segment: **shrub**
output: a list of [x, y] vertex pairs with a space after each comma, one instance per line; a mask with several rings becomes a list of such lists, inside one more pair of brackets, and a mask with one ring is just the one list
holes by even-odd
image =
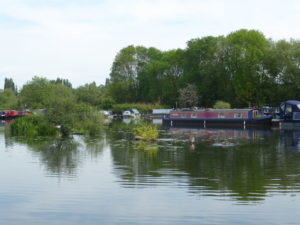
[[34, 137], [37, 136], [54, 136], [58, 134], [58, 132], [55, 128], [53, 124], [49, 123], [45, 117], [46, 116], [40, 115], [28, 115], [30, 116], [23, 117], [16, 119], [9, 125], [8, 129], [11, 135], [16, 136]]
[[104, 122], [104, 118], [102, 114], [96, 111], [90, 110], [92, 111], [84, 113], [78, 114], [77, 114], [76, 118], [77, 118], [76, 122], [74, 124], [73, 132], [79, 134], [84, 134], [95, 135], [99, 134], [102, 129], [102, 126]]
[[218, 101], [214, 104], [213, 108], [218, 109], [230, 109], [231, 107], [230, 103], [229, 103], [222, 101], [218, 100], [220, 101]]
[[152, 124], [141, 124], [134, 128], [133, 127], [133, 131], [134, 135], [139, 137], [145, 140], [154, 140], [158, 138], [159, 134], [158, 127]]

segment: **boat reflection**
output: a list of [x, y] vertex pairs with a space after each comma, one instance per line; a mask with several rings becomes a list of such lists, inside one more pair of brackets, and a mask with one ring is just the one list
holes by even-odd
[[242, 142], [251, 141], [251, 142], [263, 140], [267, 136], [271, 134], [271, 130], [267, 129], [260, 129], [262, 130], [254, 129], [225, 129], [199, 128], [195, 129], [187, 128], [171, 128], [167, 131], [171, 136], [177, 140], [188, 140], [192, 144], [203, 142], [212, 146], [219, 147], [232, 147]]
[[300, 153], [300, 130], [281, 130], [280, 133], [280, 141], [279, 143], [281, 148], [283, 148], [289, 150], [299, 151]]

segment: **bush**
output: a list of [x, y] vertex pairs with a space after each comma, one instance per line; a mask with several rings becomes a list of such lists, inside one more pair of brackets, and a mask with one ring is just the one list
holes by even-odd
[[18, 118], [13, 121], [8, 127], [8, 129], [11, 135], [16, 136], [34, 137], [39, 136], [54, 136], [58, 134], [58, 132], [55, 128], [53, 124], [49, 123], [45, 117], [46, 116], [40, 115], [29, 115], [29, 116]]
[[214, 104], [213, 108], [218, 109], [230, 109], [231, 107], [230, 103], [229, 103], [222, 101], [218, 100], [220, 101], [218, 101]]
[[77, 114], [76, 118], [77, 118], [75, 123], [74, 124], [73, 132], [79, 134], [84, 134], [95, 135], [99, 134], [102, 129], [102, 126], [104, 122], [104, 118], [102, 114], [96, 111], [91, 110], [90, 112], [80, 113], [82, 114]]
[[134, 128], [133, 127], [133, 132], [135, 136], [140, 138], [144, 140], [154, 140], [158, 138], [159, 134], [158, 127], [152, 124], [141, 124]]

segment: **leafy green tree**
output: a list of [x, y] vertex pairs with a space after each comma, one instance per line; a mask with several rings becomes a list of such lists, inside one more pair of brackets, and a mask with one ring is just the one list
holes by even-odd
[[52, 80], [49, 82], [56, 84], [61, 84], [66, 86], [70, 88], [72, 88], [72, 86], [71, 82], [67, 79], [57, 78], [56, 80]]
[[229, 34], [226, 38], [226, 48], [225, 50], [227, 63], [226, 64], [232, 78], [233, 83], [237, 101], [242, 105], [252, 106], [253, 105], [261, 105], [264, 101], [264, 97], [262, 91], [265, 78], [263, 63], [267, 49], [269, 48], [269, 43], [262, 33], [258, 31], [252, 30], [240, 30]]
[[17, 88], [15, 84], [14, 83], [13, 79], [11, 78], [5, 78], [4, 87], [4, 89], [10, 89], [14, 91], [16, 94], [17, 92]]
[[16, 95], [14, 91], [12, 89], [8, 88], [7, 88], [3, 90], [5, 91], [0, 92], [0, 109], [2, 110], [9, 109], [13, 109], [17, 107], [18, 100]]
[[196, 85], [198, 91], [201, 98], [201, 103], [207, 107], [212, 106], [217, 99], [224, 99], [228, 101], [232, 99], [232, 83], [224, 62], [224, 46], [225, 44], [224, 37], [221, 36], [217, 37], [208, 36], [200, 39], [193, 39], [188, 41], [186, 50], [185, 51], [185, 66], [184, 68], [185, 72], [182, 80], [184, 85], [187, 83], [191, 83]]
[[159, 51], [153, 48], [148, 49], [144, 47], [140, 46], [129, 46], [122, 49], [117, 55], [113, 63], [110, 75], [110, 83], [109, 87], [110, 93], [114, 100], [119, 103], [124, 102], [134, 102], [140, 100], [139, 91], [140, 86], [138, 78], [139, 75], [144, 69], [149, 62], [158, 55], [159, 55]]
[[53, 84], [52, 84], [45, 78], [39, 77], [35, 77], [30, 81], [26, 83], [23, 87], [20, 92], [20, 96], [22, 104], [26, 107], [36, 109], [43, 108], [45, 107], [47, 102], [50, 97], [50, 91]]
[[96, 106], [101, 104], [103, 100], [104, 96], [104, 87], [100, 85], [101, 86], [97, 86], [95, 82], [94, 82], [90, 84], [86, 84], [75, 89], [75, 95], [79, 103], [84, 103], [89, 104], [93, 106]]

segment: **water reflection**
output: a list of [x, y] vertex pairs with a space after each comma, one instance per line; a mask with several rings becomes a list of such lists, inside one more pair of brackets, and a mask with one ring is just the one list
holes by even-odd
[[[257, 201], [265, 199], [268, 195], [277, 194], [292, 189], [297, 193], [300, 189], [300, 153], [293, 151], [288, 151], [288, 148], [299, 148], [299, 133], [267, 130], [242, 130], [198, 129], [186, 129], [174, 128], [165, 132], [154, 148], [154, 154], [149, 154], [147, 148], [143, 147], [143, 151], [136, 147], [137, 143], [133, 142], [122, 132], [112, 132], [110, 136], [111, 140], [111, 149], [115, 167], [114, 173], [120, 177], [120, 184], [124, 187], [141, 187], [141, 188], [166, 185], [187, 188], [190, 193], [218, 197], [226, 196], [241, 201]], [[191, 142], [190, 136], [194, 137], [194, 141]]]
[[20, 138], [5, 137], [6, 147], [11, 147], [17, 143], [28, 146], [28, 148], [44, 167], [50, 176], [61, 176], [76, 177], [82, 164], [86, 162], [86, 158], [95, 159], [102, 157], [103, 149], [110, 145], [113, 173], [121, 187], [130, 188], [167, 187], [185, 188], [188, 192], [196, 195], [211, 196], [218, 198], [228, 197], [232, 199], [246, 202], [262, 200], [269, 196], [293, 191], [293, 194], [300, 191], [300, 131], [270, 130], [204, 129], [186, 129], [174, 128], [167, 130], [162, 130], [160, 138], [155, 142], [143, 142], [133, 141], [133, 136], [128, 126], [121, 123], [114, 123], [104, 133], [97, 137], [74, 136], [73, 138], [65, 139], [58, 138], [54, 139], [39, 138], [32, 140]]
[[300, 131], [298, 130], [281, 130], [280, 135], [280, 147], [283, 148], [290, 150], [299, 151], [300, 151]]
[[94, 137], [76, 136], [69, 138], [54, 138], [40, 137], [32, 139], [25, 138], [21, 137], [12, 137], [6, 136], [5, 141], [6, 147], [10, 147], [17, 143], [21, 144], [25, 144], [35, 157], [38, 157], [41, 164], [45, 167], [48, 172], [50, 176], [65, 176], [72, 177], [76, 176], [78, 168], [84, 159], [84, 155], [88, 154], [92, 157], [96, 157], [100, 156], [102, 152], [105, 145], [105, 140], [103, 136]]

